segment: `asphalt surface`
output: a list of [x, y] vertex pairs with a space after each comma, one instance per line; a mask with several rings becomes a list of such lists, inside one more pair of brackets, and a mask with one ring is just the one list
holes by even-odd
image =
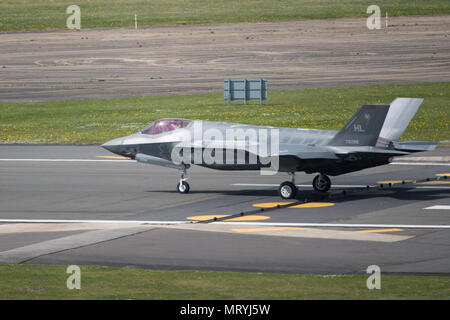
[[151, 27], [135, 30], [128, 28], [67, 30], [46, 32], [16, 32], [0, 33], [0, 103], [140, 96], [193, 93], [222, 92], [223, 80], [231, 78], [266, 78], [270, 89], [290, 89], [397, 83], [409, 83], [447, 81], [450, 77], [450, 43], [449, 38], [450, 20], [448, 15], [430, 16], [389, 17], [387, 27], [380, 30], [369, 30], [366, 26], [366, 19], [332, 19], [301, 21], [180, 26], [165, 26]]
[[[105, 158], [112, 155], [97, 146], [0, 146], [0, 263], [93, 264], [166, 269], [189, 269], [313, 273], [345, 273], [364, 272], [369, 265], [378, 264], [383, 272], [433, 274], [450, 274], [450, 185], [447, 180], [433, 181], [437, 174], [450, 173], [449, 163], [416, 165], [402, 164], [389, 165], [332, 178], [333, 188], [328, 196], [315, 194], [309, 186], [313, 176], [299, 173], [295, 178], [300, 190], [298, 204], [326, 203], [325, 207], [311, 207], [260, 209], [261, 204], [282, 202], [277, 194], [277, 184], [288, 179], [286, 175], [260, 176], [257, 171], [225, 172], [195, 167], [189, 170], [191, 190], [190, 194], [178, 194], [175, 189], [179, 177], [176, 170], [140, 164], [133, 161]], [[377, 182], [386, 180], [419, 180], [415, 183], [386, 185], [381, 190]], [[450, 154], [448, 147], [421, 155], [435, 159]], [[220, 217], [215, 223], [208, 215]], [[350, 223], [354, 228], [336, 226]], [[317, 223], [313, 228], [301, 224]], [[43, 219], [57, 220], [45, 224]], [[239, 220], [225, 221], [235, 216]], [[5, 223], [10, 218], [15, 222]]]

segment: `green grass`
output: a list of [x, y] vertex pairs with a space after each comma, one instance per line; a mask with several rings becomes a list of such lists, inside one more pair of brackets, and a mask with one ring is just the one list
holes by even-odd
[[[139, 25], [164, 25], [233, 22], [249, 22], [354, 17], [368, 17], [366, 11], [368, 6], [375, 3], [371, 0], [253, 0], [246, 1], [232, 0], [127, 0], [67, 0], [54, 1], [43, 0], [1, 0], [0, 5], [0, 31], [56, 29], [66, 29], [66, 20], [68, 16], [65, 11], [69, 5], [76, 4], [81, 7], [81, 20], [82, 28], [134, 26], [134, 12], [138, 13]], [[381, 8], [383, 16], [387, 10], [389, 16], [410, 15], [450, 14], [450, 2], [446, 0], [378, 0], [376, 4]]]
[[407, 276], [381, 275], [381, 290], [368, 290], [366, 286], [368, 275], [312, 275], [198, 271], [159, 271], [139, 269], [93, 266], [81, 266], [81, 290], [69, 290], [66, 286], [67, 277], [66, 266], [28, 265], [0, 265], [0, 299], [237, 299], [297, 299], [450, 299], [450, 277], [440, 276]]
[[137, 131], [149, 123], [160, 118], [173, 117], [254, 124], [287, 127], [326, 129], [340, 129], [360, 106], [365, 103], [374, 104], [390, 103], [395, 97], [421, 97], [426, 99], [403, 135], [402, 140], [420, 140], [439, 141], [441, 145], [450, 145], [450, 82], [435, 83], [329, 88], [269, 91], [269, 98], [262, 107], [256, 102], [251, 102], [246, 106], [240, 101], [227, 106], [222, 94], [179, 95], [88, 100], [57, 101], [36, 103], [0, 104], [0, 143], [9, 144], [18, 143], [22, 144], [39, 143], [64, 144], [99, 144], [116, 137], [127, 135]]

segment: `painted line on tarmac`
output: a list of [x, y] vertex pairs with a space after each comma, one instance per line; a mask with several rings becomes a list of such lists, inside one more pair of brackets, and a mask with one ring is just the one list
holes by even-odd
[[450, 225], [407, 225], [377, 224], [344, 224], [322, 223], [294, 223], [260, 222], [212, 222], [212, 224], [227, 224], [253, 226], [265, 226], [288, 227], [326, 227], [349, 228], [388, 228], [395, 229], [399, 228], [408, 229], [450, 229]]
[[214, 224], [166, 226], [168, 228], [186, 230], [233, 233], [269, 236], [319, 239], [340, 240], [365, 241], [386, 242], [396, 242], [405, 240], [415, 237], [411, 235], [396, 235], [388, 233], [367, 233], [356, 232], [353, 230], [340, 230], [313, 228], [289, 227], [272, 227], [244, 228], [240, 227], [238, 228], [234, 225], [226, 225], [225, 223], [220, 225]]
[[272, 218], [268, 216], [254, 215], [250, 215], [235, 217], [232, 216], [234, 215], [222, 215], [218, 214], [220, 215], [205, 215], [193, 216], [187, 217], [188, 220], [199, 221], [208, 221], [216, 219], [220, 219], [223, 221], [247, 221], [264, 220]]
[[6, 161], [15, 162], [13, 161], [22, 162], [105, 162], [124, 163], [135, 163], [138, 161], [134, 160], [123, 160], [103, 159], [28, 159], [24, 158], [16, 159], [2, 158], [4, 159], [0, 159], [0, 161]]
[[[345, 224], [323, 223], [295, 223], [273, 222], [228, 222], [216, 221], [211, 224], [227, 224], [259, 226], [291, 227], [324, 227], [359, 228], [398, 228], [421, 229], [450, 229], [450, 225], [427, 225], [389, 224]], [[199, 223], [196, 221], [190, 221], [186, 220], [182, 221], [167, 221], [123, 220], [86, 220], [42, 219], [0, 219], [0, 223], [117, 223], [130, 224], [134, 223], [136, 224], [159, 225], [177, 225]]]
[[136, 224], [159, 225], [170, 225], [190, 223], [197, 223], [194, 221], [148, 221], [142, 220], [144, 221], [136, 220], [75, 220], [53, 219], [0, 219], [0, 223], [102, 223], [109, 224], [107, 223], [118, 224], [122, 223], [125, 224]]
[[131, 160], [131, 158], [130, 157], [116, 156], [96, 156], [96, 158], [111, 159], [129, 160]]
[[[273, 187], [278, 187], [281, 185], [279, 184], [260, 184], [252, 183], [254, 184], [248, 183], [235, 183], [230, 185], [237, 186], [250, 186]], [[367, 188], [367, 185], [332, 185], [331, 188]], [[309, 185], [304, 185], [300, 184], [295, 186], [300, 187], [305, 187], [312, 188], [312, 185], [308, 184]], [[374, 185], [370, 186], [368, 187], [377, 187]]]
[[[116, 159], [118, 160], [110, 159], [50, 159], [38, 158], [34, 159], [28, 158], [19, 158], [15, 159], [11, 158], [2, 158], [0, 161], [14, 161], [47, 162], [111, 162], [134, 163], [138, 161], [134, 160], [128, 160], [124, 159], [122, 160]], [[426, 166], [450, 166], [450, 163], [437, 163], [429, 162], [431, 163], [419, 162], [393, 162], [388, 165], [403, 165]]]
[[450, 184], [450, 181], [446, 180], [448, 181], [440, 180], [437, 180], [433, 181], [429, 181], [419, 182], [416, 184], [421, 185], [433, 185], [446, 184]]
[[[240, 183], [230, 184], [233, 186], [238, 186], [259, 187], [279, 187], [279, 184], [252, 184]], [[418, 189], [450, 189], [450, 187], [446, 186], [426, 186], [417, 184], [413, 184], [413, 188]], [[332, 184], [331, 189], [336, 188], [367, 188], [367, 185], [333, 185]], [[295, 185], [298, 187], [309, 188], [313, 189], [312, 185]], [[369, 188], [376, 188], [379, 186], [377, 185], [369, 185]], [[432, 184], [438, 184], [440, 183], [436, 182]], [[445, 182], [441, 184], [446, 184], [446, 182]], [[441, 181], [443, 180], [438, 180]]]
[[[313, 208], [330, 207], [335, 205], [334, 203], [326, 202], [308, 202], [306, 203], [298, 204], [291, 206], [287, 207], [290, 208]], [[275, 208], [278, 206], [280, 206], [293, 204], [296, 202], [269, 202], [265, 203], [258, 203], [252, 204], [253, 207], [262, 208]]]
[[68, 250], [92, 245], [98, 243], [105, 242], [130, 236], [151, 230], [152, 228], [148, 226], [136, 226], [138, 227], [111, 229], [109, 230], [98, 230], [83, 232], [78, 234], [28, 245], [1, 252], [0, 253], [0, 263], [22, 263], [41, 256]]
[[238, 232], [242, 232], [242, 233], [246, 232], [250, 233], [253, 232], [272, 231], [283, 231], [302, 230], [315, 230], [311, 228], [290, 227], [263, 227], [261, 228], [244, 228], [232, 229], [232, 231]]
[[436, 205], [432, 206], [424, 208], [426, 210], [450, 210], [450, 205]]
[[388, 228], [384, 229], [378, 229], [360, 230], [355, 232], [366, 233], [377, 233], [392, 232], [396, 232], [403, 231], [403, 229], [395, 228]]
[[429, 162], [431, 163], [423, 162], [393, 162], [388, 165], [406, 165], [423, 166], [450, 166], [450, 163], [443, 163]]
[[442, 186], [417, 186], [413, 188], [417, 189], [450, 189], [450, 187]]
[[380, 184], [392, 184], [390, 185], [399, 184], [411, 183], [414, 181], [412, 180], [386, 180], [382, 181], [378, 181], [375, 183]]

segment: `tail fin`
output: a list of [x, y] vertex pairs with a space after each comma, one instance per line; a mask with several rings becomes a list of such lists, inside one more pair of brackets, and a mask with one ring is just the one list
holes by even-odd
[[363, 105], [353, 116], [347, 123], [336, 135], [328, 145], [335, 146], [375, 146], [389, 110], [390, 106], [388, 105]]

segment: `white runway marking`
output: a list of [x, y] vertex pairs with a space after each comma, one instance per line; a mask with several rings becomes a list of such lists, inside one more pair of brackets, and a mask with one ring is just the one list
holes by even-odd
[[[259, 187], [279, 187], [279, 184], [260, 184], [240, 183], [230, 184], [233, 186], [240, 186]], [[415, 186], [407, 186], [417, 189], [450, 189], [450, 187], [446, 186], [419, 186], [413, 185]], [[332, 185], [331, 188], [367, 188], [367, 185]], [[312, 185], [297, 185], [297, 187], [310, 188], [312, 188]], [[370, 188], [376, 188], [379, 186], [377, 185], [369, 185]]]
[[450, 163], [436, 163], [418, 162], [393, 162], [388, 165], [406, 165], [423, 166], [450, 166]]
[[[398, 228], [421, 229], [450, 229], [450, 225], [427, 225], [391, 224], [346, 224], [324, 223], [295, 223], [273, 222], [213, 222], [210, 224], [225, 224], [261, 226], [271, 226], [294, 227], [326, 227], [349, 228]], [[128, 224], [133, 223], [137, 224], [160, 225], [175, 225], [197, 223], [197, 221], [167, 221], [123, 220], [66, 220], [62, 219], [58, 220], [50, 219], [0, 219], [0, 223], [121, 223]]]
[[189, 223], [197, 223], [194, 221], [151, 221], [129, 220], [76, 220], [54, 219], [0, 219], [0, 223], [104, 223], [108, 224], [109, 223], [114, 224], [118, 223], [129, 224], [146, 224], [165, 225], [163, 224], [169, 225]]
[[424, 208], [424, 209], [428, 210], [432, 209], [431, 210], [435, 209], [433, 210], [450, 210], [450, 205], [435, 205], [433, 206], [432, 206]]
[[[47, 162], [116, 162], [131, 163], [135, 163], [137, 160], [123, 160], [103, 159], [47, 159], [41, 158], [43, 159], [20, 158], [16, 159], [8, 158], [4, 158], [0, 160], [1, 161], [14, 161]], [[415, 162], [393, 162], [389, 165], [402, 165], [425, 166], [450, 166], [450, 163], [437, 163]]]
[[102, 159], [0, 159], [0, 161], [8, 161], [15, 162], [13, 161], [28, 162], [106, 162], [125, 163], [136, 163], [136, 160], [122, 160]]
[[[271, 187], [279, 187], [280, 184], [259, 184], [241, 183], [236, 183], [231, 185], [236, 186], [252, 186]], [[331, 189], [332, 188], [334, 187], [337, 188], [365, 188], [368, 186], [366, 185], [332, 185]], [[312, 188], [312, 185], [302, 185], [300, 184], [295, 186], [300, 187], [305, 187]], [[374, 186], [370, 186], [369, 184], [369, 187], [376, 187]]]
[[212, 224], [230, 224], [241, 225], [264, 226], [271, 226], [294, 227], [325, 227], [348, 228], [393, 228], [416, 229], [450, 229], [450, 225], [406, 225], [378, 224], [344, 224], [322, 223], [287, 223], [265, 222], [212, 222]]
[[83, 232], [78, 234], [24, 246], [1, 252], [0, 253], [0, 263], [21, 263], [40, 256], [71, 249], [87, 246], [94, 244], [134, 235], [146, 231], [151, 230], [151, 227], [145, 226], [137, 226], [137, 227], [113, 229], [107, 230], [98, 230]]
[[450, 187], [440, 186], [414, 186], [414, 188], [419, 189], [450, 189]]
[[362, 241], [389, 242], [394, 242], [403, 241], [415, 237], [412, 235], [396, 235], [388, 233], [382, 231], [388, 230], [392, 232], [392, 230], [404, 230], [402, 229], [373, 229], [377, 232], [368, 232], [364, 230], [366, 232], [360, 232], [353, 230], [335, 230], [328, 228], [321, 229], [319, 228], [307, 228], [285, 227], [245, 227], [241, 228], [234, 225], [218, 224], [198, 224], [194, 225], [187, 225], [165, 226], [168, 228], [182, 230], [188, 230], [214, 232], [222, 232], [234, 234], [259, 235], [267, 236], [321, 239], [343, 240]]

